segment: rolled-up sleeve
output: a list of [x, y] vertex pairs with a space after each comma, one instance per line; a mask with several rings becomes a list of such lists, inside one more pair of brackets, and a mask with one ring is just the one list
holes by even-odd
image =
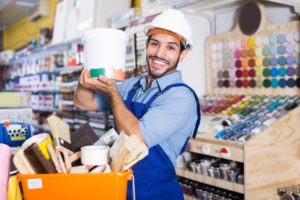
[[158, 97], [148, 111], [139, 121], [139, 125], [142, 133], [147, 144], [149, 148], [158, 144], [162, 142], [168, 138], [177, 134], [181, 134], [185, 139], [191, 135], [195, 126], [195, 123], [197, 119], [197, 106], [196, 101], [191, 91], [183, 86], [179, 88], [172, 88], [162, 95]]

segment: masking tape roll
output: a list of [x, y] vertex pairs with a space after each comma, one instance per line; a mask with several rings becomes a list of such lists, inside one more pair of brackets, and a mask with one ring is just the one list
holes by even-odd
[[91, 146], [87, 146], [81, 147], [81, 163], [85, 165], [104, 165], [108, 164], [109, 150], [110, 148], [107, 146], [100, 145], [102, 146], [94, 145], [89, 145]]
[[37, 143], [41, 151], [49, 161], [50, 158], [50, 155], [48, 151], [47, 145], [50, 144], [53, 146], [53, 143], [51, 138], [49, 134], [45, 133], [41, 133], [33, 136], [25, 141], [22, 145], [22, 149], [24, 149], [31, 145], [33, 143]]

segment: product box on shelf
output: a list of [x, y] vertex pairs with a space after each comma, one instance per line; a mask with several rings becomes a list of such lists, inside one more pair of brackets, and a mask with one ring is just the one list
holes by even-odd
[[3, 107], [23, 107], [28, 106], [30, 97], [30, 93], [22, 92], [0, 92], [0, 108]]
[[13, 50], [8, 50], [0, 52], [0, 64], [1, 62], [4, 63], [9, 63], [10, 60], [14, 57], [15, 53]]
[[1, 108], [0, 111], [0, 122], [2, 122], [2, 123], [6, 121], [22, 123], [31, 124], [32, 122], [32, 109], [30, 108], [26, 108], [26, 107], [24, 108]]
[[4, 143], [12, 147], [21, 146], [23, 142], [27, 139], [31, 137], [32, 134], [31, 133], [30, 125], [22, 123], [12, 123], [7, 122], [3, 123], [0, 123], [0, 143]]

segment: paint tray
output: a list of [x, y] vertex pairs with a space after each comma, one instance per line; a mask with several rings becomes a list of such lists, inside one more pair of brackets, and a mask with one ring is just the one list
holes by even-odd
[[110, 173], [88, 174], [18, 174], [18, 178], [21, 184], [22, 189], [25, 200], [53, 200], [57, 199], [70, 200], [96, 199], [119, 200], [126, 200], [127, 184], [128, 180], [130, 180], [132, 176], [131, 170], [120, 173]]

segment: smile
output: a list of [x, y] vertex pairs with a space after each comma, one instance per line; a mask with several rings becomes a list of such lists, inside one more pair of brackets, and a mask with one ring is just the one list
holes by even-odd
[[157, 60], [153, 60], [154, 63], [160, 65], [164, 65], [165, 63]]
[[153, 64], [160, 65], [160, 66], [168, 64], [169, 63], [165, 60], [154, 58], [152, 56], [151, 60], [152, 58]]

